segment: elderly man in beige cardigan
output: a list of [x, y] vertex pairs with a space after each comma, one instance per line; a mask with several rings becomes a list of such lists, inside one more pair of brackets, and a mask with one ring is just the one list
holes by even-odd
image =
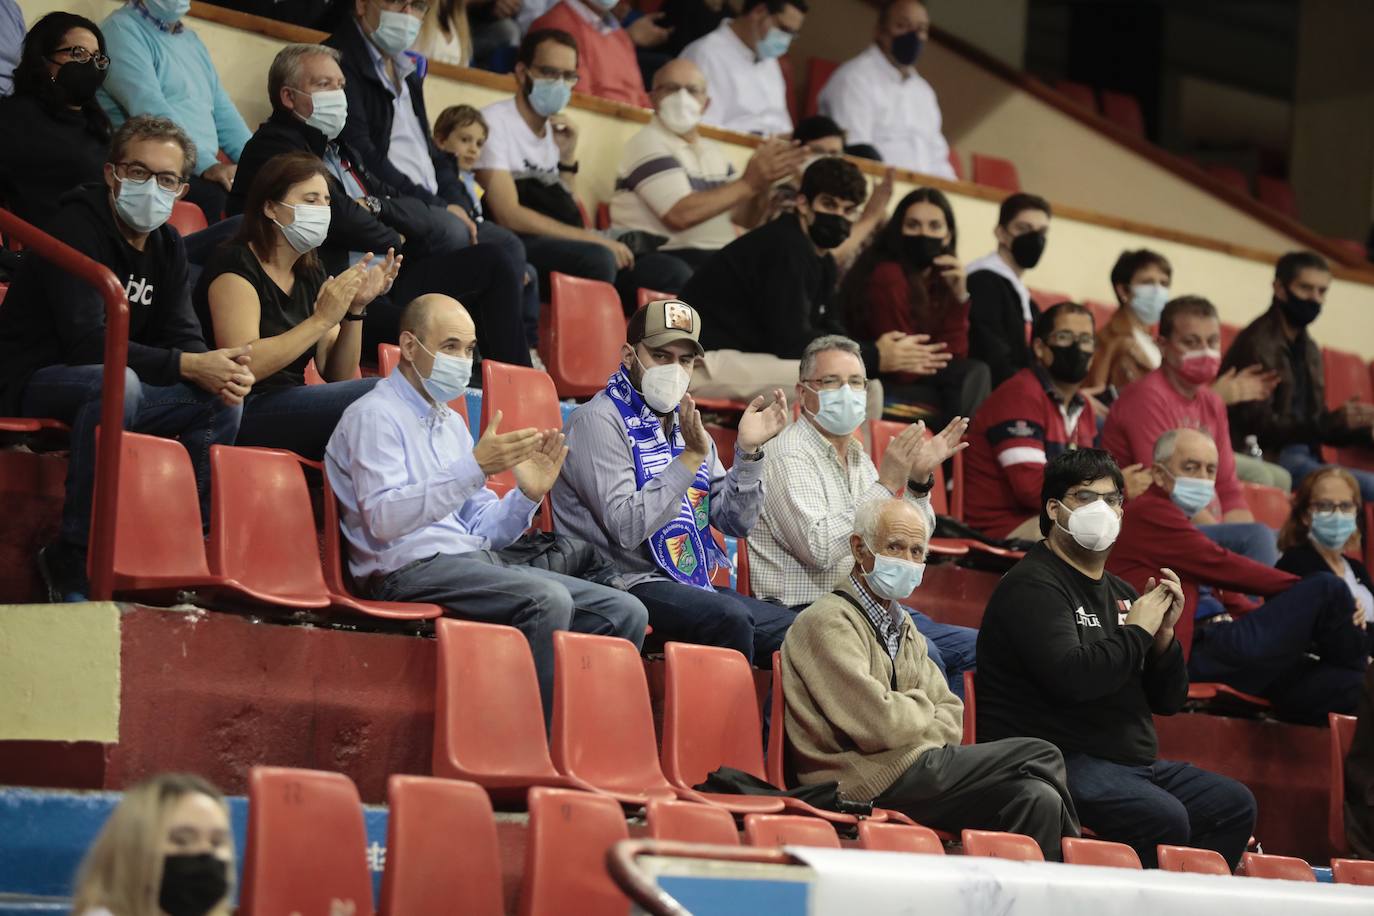
[[1079, 835], [1079, 823], [1065, 783], [1065, 766], [1060, 752], [1047, 741], [1021, 737], [962, 747], [962, 703], [949, 690], [943, 673], [927, 658], [925, 643], [900, 605], [921, 582], [928, 534], [923, 516], [909, 501], [894, 498], [874, 501], [859, 508], [850, 542], [854, 570], [830, 592], [800, 613], [783, 642], [782, 667], [787, 703], [785, 723], [793, 768], [802, 784], [837, 781], [842, 797], [900, 811], [929, 826], [953, 832], [969, 827], [1017, 832], [1035, 838], [1049, 861], [1061, 859], [1060, 837]]

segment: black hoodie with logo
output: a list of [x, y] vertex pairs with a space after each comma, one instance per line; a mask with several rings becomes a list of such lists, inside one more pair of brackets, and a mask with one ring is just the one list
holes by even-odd
[[[179, 232], [166, 225], [149, 234], [142, 252], [130, 245], [119, 231], [105, 184], [84, 185], [63, 196], [48, 231], [60, 241], [110, 269], [124, 287], [129, 301], [129, 343], [127, 364], [146, 385], [165, 386], [180, 383], [180, 353], [207, 351], [201, 330], [190, 300], [185, 249]], [[99, 293], [77, 276], [30, 254], [0, 307], [0, 415], [19, 415], [25, 386], [35, 371], [48, 366], [101, 364], [104, 358], [105, 304]]]

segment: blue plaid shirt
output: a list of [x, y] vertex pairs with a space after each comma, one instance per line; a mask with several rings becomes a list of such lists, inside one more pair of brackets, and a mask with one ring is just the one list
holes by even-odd
[[890, 657], [895, 662], [900, 646], [904, 610], [894, 601], [889, 601], [886, 606], [878, 603], [867, 590], [856, 573], [851, 572], [850, 580], [866, 615], [880, 634]]

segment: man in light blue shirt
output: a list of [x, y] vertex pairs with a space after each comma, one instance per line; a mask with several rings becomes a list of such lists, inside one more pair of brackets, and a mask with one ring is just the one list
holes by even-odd
[[[442, 605], [451, 616], [517, 627], [530, 642], [547, 716], [551, 710], [553, 665], [552, 633], [563, 629], [621, 637], [641, 646], [648, 617], [644, 604], [625, 591], [527, 565], [514, 555], [504, 553], [528, 527], [540, 502], [556, 481], [568, 450], [559, 429], [499, 431], [499, 410], [475, 446], [464, 420], [445, 405], [465, 389], [476, 344], [476, 325], [460, 303], [444, 295], [426, 295], [409, 303], [400, 321], [401, 366], [344, 412], [325, 450], [326, 471], [339, 502], [352, 575], [360, 589], [378, 600], [427, 602]], [[486, 486], [488, 476], [511, 470], [518, 485], [500, 498]]]
[[0, 96], [10, 95], [13, 90], [13, 72], [19, 62], [26, 33], [23, 14], [14, 0], [0, 0]]

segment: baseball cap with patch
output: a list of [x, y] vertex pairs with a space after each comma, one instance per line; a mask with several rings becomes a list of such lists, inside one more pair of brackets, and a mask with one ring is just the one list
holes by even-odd
[[634, 313], [628, 324], [626, 341], [632, 345], [643, 343], [647, 348], [660, 347], [672, 342], [682, 340], [691, 341], [698, 355], [704, 355], [704, 351], [699, 342], [700, 330], [700, 318], [695, 309], [685, 302], [675, 299], [661, 299], [651, 301]]

